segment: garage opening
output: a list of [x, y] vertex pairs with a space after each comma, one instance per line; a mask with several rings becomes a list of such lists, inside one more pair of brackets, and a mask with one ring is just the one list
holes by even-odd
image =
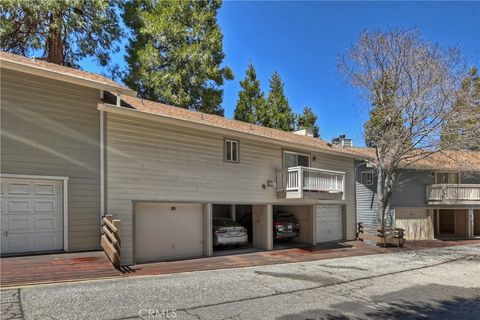
[[137, 202], [134, 208], [134, 224], [135, 228], [134, 241], [135, 239], [134, 247], [135, 263], [141, 263], [182, 259], [200, 257], [204, 255], [204, 217], [202, 204], [143, 202]]
[[[455, 238], [468, 238], [468, 209], [437, 209], [436, 212], [435, 222], [436, 224], [436, 233], [437, 237], [442, 239]], [[475, 227], [474, 230], [475, 233]]]
[[277, 250], [280, 249], [294, 248], [310, 246], [312, 244], [313, 232], [312, 206], [290, 205], [275, 205], [273, 208], [273, 234], [273, 248]]
[[261, 247], [257, 247], [258, 238], [262, 236], [256, 229], [253, 222], [253, 205], [212, 204], [212, 230], [213, 256], [219, 256], [255, 252], [262, 251]]
[[476, 237], [480, 237], [480, 209], [474, 209], [474, 236]]
[[439, 229], [438, 233], [441, 235], [448, 235], [453, 236], [455, 232], [455, 211], [453, 210], [439, 210]]

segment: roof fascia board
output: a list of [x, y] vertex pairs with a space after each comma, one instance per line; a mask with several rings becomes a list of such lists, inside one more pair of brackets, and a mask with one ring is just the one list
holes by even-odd
[[29, 74], [45, 77], [52, 79], [66, 82], [96, 89], [108, 91], [117, 94], [123, 94], [131, 96], [136, 96], [136, 92], [130, 89], [113, 86], [107, 84], [92, 80], [85, 79], [77, 76], [65, 74], [60, 72], [49, 70], [42, 68], [30, 65], [28, 65], [8, 60], [0, 59], [1, 63], [1, 68], [12, 70]]
[[305, 150], [310, 152], [323, 153], [347, 158], [362, 159], [362, 157], [358, 155], [349, 154], [326, 150], [307, 145], [289, 142], [274, 138], [264, 137], [259, 135], [242, 132], [233, 129], [221, 128], [198, 122], [186, 120], [164, 115], [147, 113], [133, 109], [129, 109], [105, 103], [98, 103], [98, 110], [138, 118], [149, 120], [154, 120], [162, 123], [178, 125], [178, 126], [183, 127], [192, 128], [209, 132], [231, 135], [233, 134], [237, 137], [241, 137], [252, 140], [262, 142], [272, 143], [279, 146]]

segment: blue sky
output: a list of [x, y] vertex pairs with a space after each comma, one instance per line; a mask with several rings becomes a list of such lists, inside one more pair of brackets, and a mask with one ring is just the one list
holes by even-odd
[[[279, 72], [285, 84], [286, 94], [295, 112], [300, 112], [305, 105], [311, 106], [319, 117], [318, 122], [322, 139], [328, 140], [339, 134], [346, 134], [353, 139], [356, 146], [363, 145], [362, 126], [368, 115], [368, 104], [361, 100], [357, 91], [346, 84], [336, 69], [336, 56], [345, 52], [350, 45], [354, 43], [362, 30], [379, 29], [386, 29], [390, 27], [417, 27], [425, 39], [438, 42], [445, 46], [460, 46], [470, 64], [480, 65], [480, 2], [342, 2], [321, 2], [225, 1], [219, 13], [218, 20], [224, 34], [224, 51], [226, 55], [224, 63], [234, 70], [236, 79], [225, 84], [223, 105], [226, 117], [232, 117], [239, 91], [239, 81], [243, 79], [247, 65], [250, 61], [255, 65], [263, 90], [268, 92], [268, 79], [274, 70]], [[93, 64], [82, 66], [87, 70], [99, 72]], [[119, 63], [124, 64], [121, 54], [114, 59]]]

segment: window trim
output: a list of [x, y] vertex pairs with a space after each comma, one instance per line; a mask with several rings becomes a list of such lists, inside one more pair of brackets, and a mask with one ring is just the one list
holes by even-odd
[[[308, 167], [312, 167], [312, 159], [311, 154], [299, 152], [287, 150], [282, 150], [282, 167], [285, 168], [284, 154], [286, 153], [290, 154], [306, 156], [308, 157], [308, 161], [309, 163]], [[297, 158], [297, 162], [298, 164], [298, 160]]]
[[[224, 138], [224, 162], [233, 163], [239, 163], [240, 155], [240, 144], [239, 140], [230, 139], [228, 138]], [[227, 143], [230, 142], [231, 143], [232, 147], [234, 142], [236, 145], [236, 160], [231, 160], [227, 159]], [[233, 159], [233, 153], [232, 151], [232, 157]], [[232, 150], [233, 151], [233, 147], [232, 148], [231, 152]]]
[[[369, 171], [365, 171], [361, 172], [361, 181], [363, 185], [373, 185], [374, 177], [373, 170], [367, 170]], [[368, 184], [367, 181], [364, 181], [364, 175], [366, 174], [370, 174], [371, 176], [371, 180]]]
[[451, 173], [457, 174], [458, 182], [458, 184], [461, 184], [461, 176], [462, 176], [460, 171], [435, 171], [435, 184], [442, 184], [444, 183], [438, 182], [438, 174], [453, 174]]

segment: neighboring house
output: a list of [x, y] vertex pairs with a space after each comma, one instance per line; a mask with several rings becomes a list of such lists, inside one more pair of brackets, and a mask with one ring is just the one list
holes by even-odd
[[1, 52], [1, 102], [2, 254], [99, 249], [101, 216], [108, 212], [121, 221], [122, 264], [213, 255], [212, 232], [212, 217], [227, 216], [237, 220], [245, 215], [251, 216], [253, 235], [252, 248], [273, 250], [273, 214], [280, 211], [294, 214], [300, 225], [300, 234], [294, 241], [309, 244], [356, 239], [355, 202], [355, 160], [361, 159], [355, 151], [328, 144], [311, 136], [307, 129], [295, 134], [174, 107], [136, 98], [134, 92], [101, 76]]
[[[414, 162], [401, 171], [394, 186], [389, 215], [387, 220], [390, 225], [405, 229], [406, 240], [429, 240], [437, 238], [471, 238], [480, 236], [480, 152], [449, 151], [434, 154], [425, 159]], [[367, 161], [356, 161], [356, 185], [357, 221], [369, 224], [378, 224], [377, 201], [376, 193], [377, 181], [377, 176]], [[367, 160], [373, 149], [361, 148], [356, 148], [357, 151], [364, 154]]]

